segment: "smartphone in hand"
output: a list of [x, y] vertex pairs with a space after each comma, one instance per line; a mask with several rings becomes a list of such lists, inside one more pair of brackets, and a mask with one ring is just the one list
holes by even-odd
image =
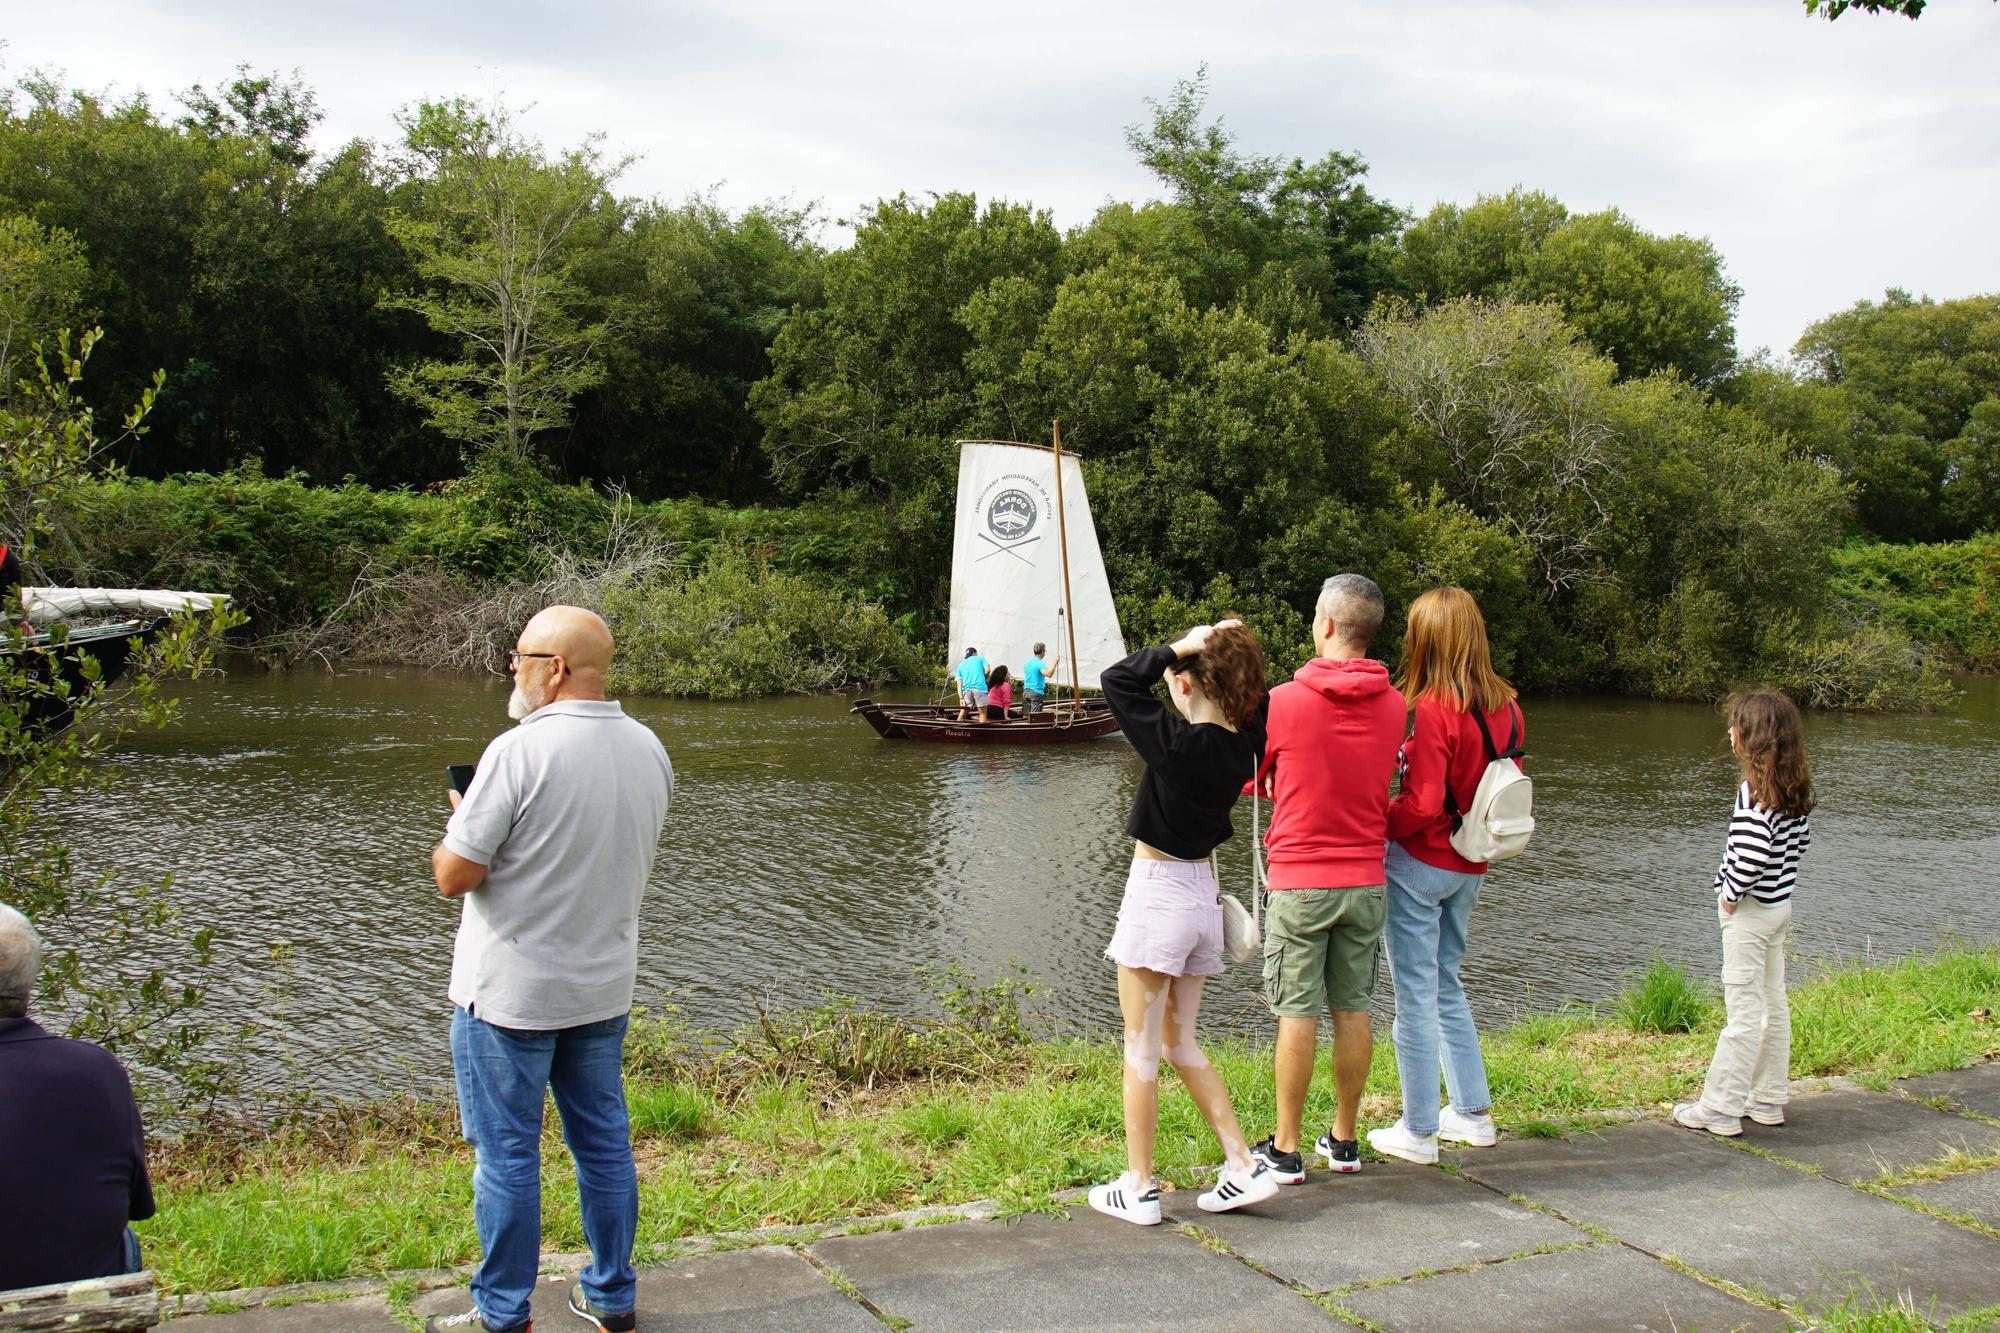
[[451, 789], [462, 797], [468, 789], [473, 779], [477, 765], [469, 764], [453, 764], [446, 767], [447, 778]]

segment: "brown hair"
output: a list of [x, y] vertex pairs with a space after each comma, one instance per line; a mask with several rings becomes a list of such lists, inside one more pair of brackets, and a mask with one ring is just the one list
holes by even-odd
[[1481, 713], [1496, 711], [1517, 698], [1515, 689], [1493, 669], [1485, 622], [1475, 599], [1460, 587], [1443, 587], [1423, 593], [1409, 607], [1398, 686], [1411, 706], [1426, 695], [1444, 699], [1462, 712], [1474, 707]]
[[1257, 633], [1246, 624], [1213, 630], [1200, 652], [1182, 659], [1168, 668], [1191, 676], [1206, 697], [1215, 702], [1232, 726], [1240, 726], [1256, 709], [1267, 693], [1265, 656]]
[[1801, 716], [1795, 704], [1785, 694], [1769, 689], [1736, 693], [1726, 701], [1729, 720], [1736, 733], [1736, 746], [1741, 772], [1757, 805], [1792, 818], [1804, 817], [1815, 806], [1809, 765], [1803, 749]]

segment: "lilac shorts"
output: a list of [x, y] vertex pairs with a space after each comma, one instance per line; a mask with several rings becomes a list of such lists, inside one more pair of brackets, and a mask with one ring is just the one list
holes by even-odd
[[1213, 869], [1209, 862], [1176, 862], [1134, 859], [1112, 937], [1104, 955], [1119, 965], [1156, 971], [1171, 976], [1210, 976], [1224, 971], [1222, 910]]

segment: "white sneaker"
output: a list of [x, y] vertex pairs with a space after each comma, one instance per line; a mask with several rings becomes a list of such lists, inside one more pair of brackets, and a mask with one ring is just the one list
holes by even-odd
[[1376, 1152], [1421, 1164], [1435, 1164], [1438, 1159], [1438, 1135], [1417, 1136], [1407, 1129], [1405, 1122], [1400, 1119], [1391, 1126], [1370, 1130], [1367, 1136], [1370, 1147]]
[[1216, 1187], [1197, 1196], [1197, 1205], [1206, 1212], [1223, 1212], [1253, 1205], [1274, 1198], [1280, 1192], [1280, 1185], [1268, 1170], [1260, 1166], [1248, 1171], [1226, 1166], [1219, 1171]]
[[1759, 1124], [1769, 1126], [1779, 1126], [1785, 1123], [1784, 1104], [1753, 1100], [1749, 1105], [1746, 1112], [1748, 1118]]
[[1128, 1171], [1112, 1182], [1091, 1187], [1088, 1192], [1089, 1204], [1098, 1211], [1139, 1225], [1158, 1225], [1161, 1220], [1160, 1191], [1151, 1181], [1141, 1182]]
[[1490, 1113], [1468, 1114], [1447, 1105], [1440, 1110], [1439, 1139], [1480, 1147], [1493, 1146], [1497, 1140], [1497, 1131]]
[[1698, 1101], [1675, 1104], [1672, 1113], [1673, 1120], [1683, 1127], [1725, 1137], [1739, 1136], [1742, 1132], [1740, 1117], [1723, 1116], [1713, 1113]]

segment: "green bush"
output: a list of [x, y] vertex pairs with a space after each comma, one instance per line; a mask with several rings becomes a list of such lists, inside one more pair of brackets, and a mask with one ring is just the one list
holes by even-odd
[[1982, 670], [2000, 670], [2000, 533], [1989, 533], [1960, 542], [1902, 545], [1879, 543], [1851, 545], [1835, 553], [1831, 591], [1836, 600], [1859, 613], [1910, 634], [1964, 666]]
[[619, 692], [735, 698], [772, 693], [805, 693], [884, 681], [922, 679], [926, 660], [898, 631], [878, 605], [805, 577], [779, 572], [754, 553], [730, 544], [719, 548], [702, 570], [672, 581], [617, 590], [608, 595], [604, 611], [621, 645], [611, 684]]

